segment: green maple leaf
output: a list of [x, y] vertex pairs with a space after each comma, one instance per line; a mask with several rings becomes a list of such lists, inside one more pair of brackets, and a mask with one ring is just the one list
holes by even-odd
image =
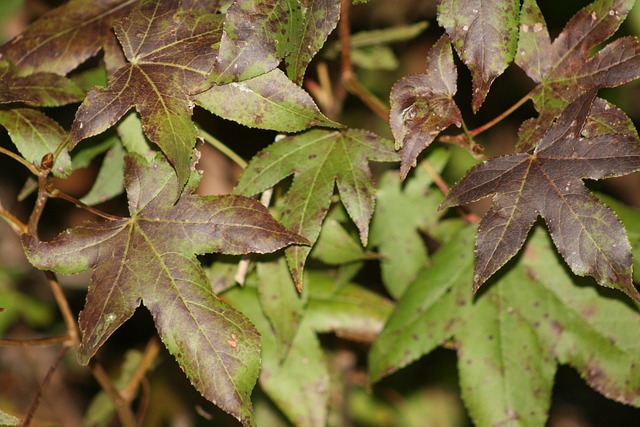
[[438, 7], [438, 22], [444, 28], [451, 39], [454, 47], [462, 60], [468, 67], [471, 72], [473, 82], [472, 105], [474, 111], [478, 111], [484, 101], [492, 83], [507, 67], [514, 57], [517, 44], [517, 38], [518, 10], [520, 2], [516, 0], [442, 0]]
[[567, 364], [575, 368], [589, 385], [607, 397], [632, 405], [640, 405], [640, 365], [636, 364], [640, 331], [640, 313], [619, 299], [598, 296], [595, 289], [576, 285], [554, 252], [549, 238], [542, 232], [536, 232], [528, 242], [523, 258], [475, 300], [468, 289], [473, 279], [472, 230], [466, 229], [435, 253], [432, 266], [424, 270], [403, 296], [371, 350], [369, 364], [372, 381], [377, 381], [403, 367], [451, 339], [458, 353], [458, 367], [462, 397], [475, 424], [544, 427], [550, 404], [556, 364]]
[[[640, 169], [640, 141], [625, 121], [615, 121], [604, 127], [596, 123], [606, 123], [615, 107], [603, 101], [593, 102], [595, 90], [581, 96], [566, 108], [532, 153], [520, 153], [494, 158], [470, 169], [466, 175], [451, 191], [443, 203], [443, 207], [459, 205], [493, 195], [493, 204], [480, 223], [476, 245], [476, 260], [474, 286], [475, 291], [519, 250], [538, 215], [544, 218], [559, 252], [577, 275], [591, 275], [602, 285], [620, 289], [635, 299], [640, 300], [640, 295], [632, 283], [632, 259], [629, 242], [624, 228], [614, 213], [589, 192], [582, 182], [584, 178], [599, 179], [623, 175]], [[596, 124], [587, 126], [589, 113]]]
[[[225, 293], [225, 297], [236, 306], [241, 308], [257, 327], [261, 335], [263, 366], [259, 381], [262, 388], [278, 407], [295, 425], [321, 427], [327, 424], [328, 407], [330, 391], [329, 367], [316, 333], [334, 333], [342, 337], [369, 342], [380, 332], [393, 307], [387, 299], [356, 284], [350, 282], [338, 288], [333, 278], [325, 274], [313, 272], [306, 278], [309, 286], [305, 288], [306, 306], [298, 318], [295, 334], [286, 358], [282, 359], [280, 338], [274, 328], [274, 313], [265, 315], [264, 298], [248, 283], [242, 290], [236, 287]], [[285, 281], [286, 267], [282, 262], [263, 263], [258, 275], [258, 289], [278, 285], [271, 273], [279, 272], [277, 276]], [[295, 290], [289, 285], [288, 297], [298, 297], [289, 293]], [[289, 298], [282, 298], [283, 306]]]
[[139, 0], [72, 0], [42, 16], [22, 33], [0, 48], [1, 56], [9, 58], [24, 72], [31, 73], [38, 71], [65, 75], [91, 57], [97, 54], [112, 36], [110, 31], [113, 20], [127, 14]]
[[559, 115], [562, 110], [580, 95], [592, 89], [602, 87], [615, 87], [631, 81], [640, 77], [640, 40], [636, 37], [623, 37], [609, 44], [592, 56], [591, 52], [595, 47], [604, 42], [615, 33], [634, 4], [635, 0], [597, 0], [575, 14], [555, 40], [551, 42], [545, 21], [535, 0], [526, 0], [522, 7], [519, 43], [515, 61], [537, 85], [531, 94], [536, 110], [540, 113], [537, 118], [526, 121], [521, 127], [518, 145], [519, 151], [527, 151], [535, 146], [552, 120]]
[[[378, 248], [381, 256], [380, 264], [383, 283], [392, 296], [399, 298], [422, 270], [428, 261], [427, 248], [418, 230], [428, 230], [435, 227], [439, 215], [428, 214], [436, 211], [443, 198], [439, 192], [428, 191], [434, 181], [423, 167], [418, 167], [414, 176], [407, 180], [403, 189], [399, 174], [394, 171], [388, 171], [381, 177], [376, 194], [376, 208], [371, 222], [370, 245]], [[438, 173], [444, 168], [449, 156], [445, 150], [440, 149], [433, 152], [427, 160]]]
[[[390, 142], [371, 133], [360, 130], [335, 131], [313, 130], [308, 132], [279, 140], [256, 155], [243, 173], [235, 190], [237, 194], [254, 195], [271, 187], [288, 176], [294, 174], [293, 182], [283, 201], [282, 224], [314, 243], [318, 236], [322, 222], [329, 208], [336, 183], [344, 206], [359, 230], [361, 240], [365, 246], [368, 238], [368, 228], [374, 205], [374, 193], [368, 161], [396, 161], [397, 157]], [[285, 251], [296, 285], [301, 289], [304, 264], [310, 248], [298, 249], [292, 248]]]
[[192, 150], [196, 141], [196, 130], [191, 118], [192, 102], [190, 98], [191, 91], [205, 80], [211, 70], [216, 53], [215, 46], [221, 35], [223, 16], [198, 12], [178, 12], [178, 2], [152, 0], [145, 2], [128, 16], [114, 23], [114, 28], [128, 62], [111, 76], [107, 87], [92, 90], [79, 108], [71, 128], [69, 147], [73, 148], [79, 141], [102, 132], [112, 126], [134, 106], [140, 114], [144, 131], [150, 141], [158, 145], [174, 167], [182, 185], [186, 183], [190, 173], [189, 169]]
[[[130, 317], [141, 302], [151, 311], [163, 343], [175, 357], [196, 388], [206, 397], [247, 425], [251, 423], [250, 393], [259, 371], [259, 337], [252, 324], [241, 314], [216, 297], [195, 255], [210, 252], [235, 254], [253, 252], [271, 252], [290, 244], [306, 241], [278, 224], [257, 201], [239, 196], [204, 197], [186, 193], [174, 204], [179, 185], [166, 160], [160, 156], [151, 165], [138, 155], [127, 158], [125, 180], [131, 217], [97, 223], [88, 223], [64, 232], [50, 242], [43, 242], [30, 235], [23, 235], [23, 244], [29, 260], [37, 267], [70, 274], [92, 269], [93, 274], [84, 310], [80, 314], [82, 341], [78, 351], [79, 360], [85, 365], [112, 333]], [[193, 179], [186, 189], [193, 191], [198, 181]]]

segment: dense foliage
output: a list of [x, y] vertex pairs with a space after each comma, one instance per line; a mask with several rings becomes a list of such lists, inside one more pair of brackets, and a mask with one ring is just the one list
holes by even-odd
[[[640, 40], [635, 36], [614, 36], [635, 4], [633, 0], [597, 0], [576, 12], [553, 39], [537, 0], [440, 0], [421, 72], [402, 76], [378, 99], [375, 79], [401, 66], [393, 48], [424, 33], [425, 21], [353, 33], [352, 13], [377, 4], [345, 0], [71, 0], [45, 13], [0, 48], [0, 123], [12, 141], [1, 147], [2, 163], [17, 162], [30, 174], [18, 197], [30, 206], [27, 214], [12, 209], [14, 197], [1, 200], [0, 215], [19, 238], [29, 264], [43, 271], [65, 323], [61, 337], [49, 326], [44, 339], [15, 335], [0, 341], [3, 346], [62, 346], [29, 406], [0, 408], [0, 423], [29, 425], [37, 414], [41, 397], [68, 350], [101, 386], [84, 412], [83, 425], [150, 425], [162, 409], [149, 403], [155, 387], [147, 381], [166, 347], [198, 393], [244, 425], [428, 425], [437, 411], [409, 422], [412, 406], [377, 394], [377, 387], [440, 346], [456, 351], [459, 392], [467, 413], [454, 398], [441, 425], [462, 425], [467, 418], [477, 426], [544, 426], [548, 421], [557, 366], [570, 365], [590, 387], [611, 400], [640, 407], [640, 294], [634, 284], [634, 259], [640, 259], [640, 214], [589, 181], [616, 177], [640, 171], [640, 141], [631, 118], [602, 93], [640, 79]], [[10, 268], [2, 263], [0, 330], [5, 334], [18, 324], [37, 297], [10, 279]], [[148, 310], [157, 331], [145, 347], [103, 352], [141, 304]], [[204, 185], [212, 171], [200, 169], [212, 158], [232, 172], [231, 160], [243, 169], [230, 194], [208, 195]], [[521, 119], [511, 145], [501, 153], [488, 131], [531, 99], [535, 112]], [[481, 126], [471, 126], [501, 84], [524, 90], [520, 100]], [[84, 272], [86, 298], [77, 320], [62, 276]], [[88, 192], [78, 199], [63, 188], [86, 167], [98, 168]], [[56, 224], [52, 198], [84, 212], [82, 222]], [[274, 141], [265, 146], [243, 140], [242, 127]], [[420, 397], [419, 407], [439, 404], [436, 395]], [[253, 146], [248, 163], [237, 155]], [[448, 190], [457, 166], [460, 180]], [[490, 206], [471, 204], [491, 196]], [[352, 115], [357, 101], [368, 108]]]

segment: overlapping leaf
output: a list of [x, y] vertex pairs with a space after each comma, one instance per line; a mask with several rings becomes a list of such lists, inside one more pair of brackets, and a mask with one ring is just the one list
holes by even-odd
[[[317, 239], [321, 224], [328, 210], [336, 183], [344, 206], [360, 231], [360, 239], [366, 247], [369, 223], [374, 208], [374, 194], [368, 160], [393, 161], [397, 158], [390, 142], [371, 133], [360, 130], [335, 131], [314, 130], [279, 140], [256, 155], [242, 175], [235, 191], [237, 194], [254, 195], [269, 188], [293, 173], [293, 182], [283, 201], [284, 208], [281, 220], [284, 225], [313, 242]], [[287, 257], [296, 285], [301, 288], [304, 264], [310, 248], [287, 248]]]
[[532, 154], [522, 153], [496, 158], [474, 167], [452, 190], [444, 202], [443, 207], [467, 203], [494, 194], [494, 203], [480, 223], [476, 245], [476, 262], [474, 278], [474, 290], [478, 288], [519, 250], [538, 215], [544, 218], [559, 252], [577, 275], [592, 275], [601, 285], [619, 288], [635, 299], [640, 299], [640, 295], [633, 285], [631, 277], [632, 261], [629, 243], [624, 229], [615, 214], [587, 190], [581, 180], [585, 178], [599, 179], [626, 174], [640, 169], [640, 142], [636, 134], [630, 134], [627, 124], [623, 123], [606, 132], [595, 126], [583, 132], [589, 111], [598, 123], [598, 116], [607, 112], [610, 105], [600, 101], [591, 108], [595, 91], [580, 97], [566, 109], [548, 132]]
[[[316, 333], [334, 332], [342, 336], [369, 340], [380, 331], [391, 311], [392, 305], [389, 301], [372, 292], [352, 283], [347, 284], [338, 290], [332, 278], [321, 273], [315, 273], [308, 276], [308, 303], [305, 311], [299, 322], [291, 348], [283, 361], [280, 356], [278, 339], [265, 315], [255, 291], [250, 285], [241, 289], [235, 288], [224, 294], [227, 299], [242, 310], [254, 323], [261, 334], [263, 367], [260, 377], [260, 384], [265, 391], [295, 426], [325, 426], [327, 422], [329, 395], [329, 371], [326, 360]], [[259, 280], [272, 280], [262, 275]]]
[[16, 103], [20, 102], [36, 106], [59, 106], [79, 101], [85, 96], [84, 92], [75, 84], [70, 80], [62, 76], [48, 72], [38, 72], [28, 75], [20, 75], [20, 70], [7, 60], [2, 60], [0, 63], [0, 104]]
[[191, 155], [196, 139], [196, 130], [191, 120], [191, 109], [190, 92], [206, 79], [213, 65], [216, 53], [214, 46], [219, 40], [222, 28], [222, 16], [192, 12], [177, 12], [178, 2], [154, 0], [145, 2], [128, 16], [114, 23], [114, 28], [129, 63], [113, 74], [107, 87], [92, 90], [78, 110], [70, 133], [70, 147], [74, 146], [81, 140], [100, 133], [112, 126], [129, 110], [134, 106], [140, 114], [145, 133], [149, 139], [160, 147], [176, 170], [180, 182], [183, 186], [188, 179]]
[[591, 56], [592, 49], [605, 41], [615, 33], [635, 2], [631, 0], [598, 0], [581, 10], [570, 20], [557, 38], [551, 42], [544, 19], [535, 0], [525, 0], [522, 9], [519, 44], [515, 62], [538, 84], [532, 93], [534, 104], [539, 113], [539, 117], [525, 122], [520, 130], [519, 147], [520, 151], [527, 151], [535, 146], [552, 120], [559, 115], [564, 108], [581, 94], [594, 88], [603, 87], [615, 87], [640, 77], [640, 42], [637, 37], [627, 37], [619, 38]]
[[[65, 273], [75, 273], [92, 268], [93, 274], [85, 307], [80, 316], [80, 324], [83, 334], [78, 354], [81, 361], [87, 363], [109, 336], [130, 317], [141, 301], [151, 311], [161, 338], [169, 350], [176, 358], [196, 388], [207, 398], [248, 425], [251, 418], [250, 393], [259, 371], [259, 336], [249, 321], [214, 295], [195, 255], [210, 252], [221, 252], [233, 254], [252, 252], [270, 252], [293, 243], [305, 243], [304, 239], [288, 231], [274, 220], [265, 208], [255, 200], [237, 196], [203, 197], [186, 193], [174, 204], [179, 184], [168, 163], [160, 156], [154, 163], [148, 164], [139, 156], [128, 157], [125, 180], [131, 217], [98, 223], [88, 223], [61, 234], [50, 242], [42, 242], [29, 235], [23, 235], [24, 248], [31, 262], [38, 267]], [[188, 190], [193, 190], [198, 182], [191, 181]]]
[[72, 0], [41, 17], [25, 31], [0, 48], [0, 53], [5, 57], [9, 58], [24, 72], [30, 74], [37, 71], [65, 75], [82, 63], [97, 53], [111, 35], [111, 22], [127, 13], [141, 0]]
[[289, 80], [283, 72], [277, 68], [265, 74], [248, 80], [217, 86], [195, 96], [195, 103], [226, 119], [235, 121], [249, 127], [276, 130], [280, 132], [297, 132], [315, 126], [339, 127], [340, 125], [326, 118], [320, 111], [309, 94]]
[[[409, 179], [403, 189], [398, 173], [390, 171], [385, 173], [380, 180], [376, 194], [376, 207], [371, 224], [370, 245], [378, 247], [382, 258], [380, 264], [383, 282], [390, 294], [396, 298], [400, 297], [427, 263], [428, 258], [426, 246], [418, 230], [430, 230], [434, 228], [439, 216], [433, 214], [444, 197], [438, 192], [429, 192], [433, 180], [424, 167], [418, 167], [413, 178]], [[441, 172], [449, 158], [447, 150], [439, 149], [433, 151], [427, 159], [436, 172]]]
[[411, 167], [415, 165], [418, 156], [435, 138], [440, 132], [453, 123], [459, 127], [462, 120], [460, 112], [453, 98], [457, 89], [456, 85], [457, 73], [454, 63], [448, 37], [444, 36], [433, 46], [428, 56], [426, 73], [408, 76], [396, 83], [391, 92], [390, 126], [396, 142], [396, 149], [401, 149], [401, 177], [405, 179]]
[[371, 379], [375, 381], [405, 366], [452, 338], [457, 350], [462, 397], [476, 425], [509, 425], [544, 426], [550, 402], [556, 363], [569, 364], [595, 389], [606, 396], [628, 404], [639, 405], [640, 368], [636, 362], [638, 349], [640, 318], [638, 311], [619, 300], [596, 296], [596, 289], [577, 286], [560, 263], [544, 233], [538, 231], [530, 240], [522, 260], [475, 300], [470, 295], [469, 286], [473, 279], [470, 230], [467, 229], [440, 249], [434, 258], [433, 266], [425, 270], [402, 298], [370, 353]]
[[479, 110], [487, 94], [494, 79], [502, 73], [513, 59], [516, 50], [517, 42], [519, 0], [444, 0], [439, 4], [438, 13], [438, 21], [446, 30], [452, 41], [453, 45], [461, 59], [470, 69], [473, 81], [472, 106], [474, 111]]

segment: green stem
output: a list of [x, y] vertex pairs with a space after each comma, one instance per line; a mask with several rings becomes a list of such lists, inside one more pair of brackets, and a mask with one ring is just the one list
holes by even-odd
[[24, 166], [33, 174], [37, 176], [39, 173], [39, 171], [37, 167], [27, 161], [23, 158], [16, 154], [2, 147], [0, 147], [0, 153], [4, 154], [12, 158], [20, 163]]
[[199, 128], [199, 131], [203, 140], [212, 146], [225, 155], [235, 163], [243, 169], [246, 169], [248, 163], [241, 157], [227, 146], [212, 135], [208, 133], [201, 128]]

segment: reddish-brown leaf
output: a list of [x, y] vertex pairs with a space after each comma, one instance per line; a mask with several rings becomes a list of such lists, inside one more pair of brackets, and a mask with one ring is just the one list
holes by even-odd
[[[532, 154], [522, 153], [496, 158], [475, 167], [453, 188], [443, 204], [447, 207], [471, 202], [493, 194], [493, 205], [481, 221], [476, 242], [476, 262], [474, 274], [474, 290], [478, 288], [519, 250], [538, 215], [544, 218], [558, 250], [575, 274], [594, 276], [600, 285], [619, 288], [634, 298], [640, 300], [640, 295], [633, 285], [631, 277], [632, 261], [629, 242], [625, 230], [614, 213], [587, 190], [581, 181], [585, 178], [598, 179], [623, 175], [640, 169], [640, 142], [635, 132], [630, 132], [627, 122], [611, 123], [607, 129], [596, 124], [608, 118], [601, 115], [609, 105], [599, 100], [592, 109], [593, 91], [580, 97], [565, 110], [557, 121], [547, 132]], [[592, 118], [587, 122], [589, 111]]]
[[459, 127], [462, 120], [460, 112], [453, 98], [457, 89], [456, 83], [457, 73], [454, 63], [448, 36], [443, 36], [432, 48], [428, 56], [426, 73], [408, 76], [398, 81], [392, 89], [390, 97], [391, 107], [389, 119], [391, 129], [395, 138], [396, 146], [401, 152], [401, 177], [405, 178], [421, 152], [430, 145], [437, 135], [449, 125], [454, 124]]

